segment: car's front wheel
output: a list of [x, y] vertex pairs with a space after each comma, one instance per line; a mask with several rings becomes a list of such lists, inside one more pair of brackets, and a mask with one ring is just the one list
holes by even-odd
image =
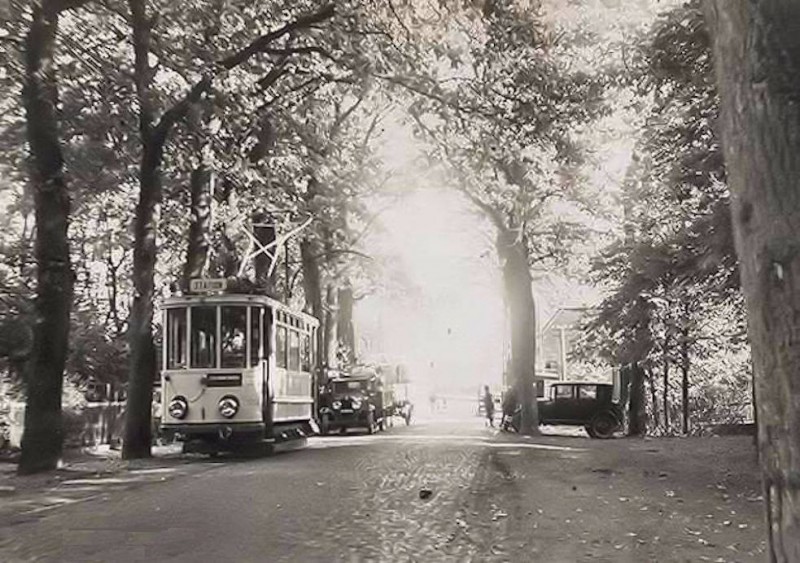
[[591, 433], [587, 428], [587, 431], [591, 437], [603, 439], [611, 438], [619, 425], [615, 417], [608, 413], [600, 413], [592, 420], [590, 425]]
[[330, 417], [327, 415], [323, 415], [321, 419], [320, 426], [320, 433], [323, 435], [328, 435], [330, 431]]

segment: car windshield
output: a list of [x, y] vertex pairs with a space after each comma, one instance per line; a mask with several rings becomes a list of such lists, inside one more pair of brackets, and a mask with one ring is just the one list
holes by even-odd
[[339, 394], [349, 393], [362, 391], [366, 387], [367, 381], [340, 381], [333, 383], [333, 392]]

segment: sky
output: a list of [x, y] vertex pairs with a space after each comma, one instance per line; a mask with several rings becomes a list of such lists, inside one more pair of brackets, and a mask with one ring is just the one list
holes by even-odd
[[382, 354], [390, 361], [407, 364], [413, 377], [424, 386], [436, 390], [463, 390], [487, 384], [499, 385], [502, 377], [505, 323], [501, 281], [487, 227], [456, 191], [430, 185], [411, 188], [381, 217], [382, 229], [365, 242], [369, 252], [390, 259], [392, 268], [403, 272], [411, 289], [407, 298], [383, 294], [366, 298], [358, 304], [356, 314], [359, 334], [378, 355]]

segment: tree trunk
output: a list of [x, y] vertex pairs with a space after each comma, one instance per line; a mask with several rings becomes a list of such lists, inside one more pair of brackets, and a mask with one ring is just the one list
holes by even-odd
[[[317, 246], [311, 238], [307, 237], [301, 241], [300, 246], [301, 260], [303, 271], [303, 277], [304, 291], [306, 302], [306, 308], [318, 320], [322, 321], [324, 316], [323, 308], [321, 278], [321, 272], [318, 259]], [[317, 335], [317, 350], [324, 350], [324, 335], [323, 330], [318, 330]], [[317, 368], [320, 368], [323, 361], [322, 354], [318, 354], [317, 360], [318, 364]]]
[[184, 270], [184, 285], [188, 288], [190, 279], [202, 277], [208, 260], [210, 244], [212, 215], [211, 174], [203, 162], [191, 171], [190, 182], [190, 195], [191, 219], [189, 228], [187, 254]]
[[657, 399], [657, 394], [655, 384], [655, 375], [649, 367], [646, 371], [649, 388], [651, 397], [652, 409], [652, 419], [654, 427], [657, 428], [659, 424], [659, 419]]
[[[321, 273], [313, 239], [307, 236], [303, 238], [300, 244], [301, 265], [303, 274], [304, 293], [306, 302], [306, 310], [323, 323], [323, 311], [321, 277]], [[324, 327], [320, 326], [316, 333], [315, 345], [318, 352], [315, 359], [315, 363], [312, 367], [313, 379], [313, 390], [315, 414], [319, 405], [319, 386], [327, 384], [326, 374], [323, 368], [324, 363], [322, 351], [324, 347]]]
[[153, 74], [149, 62], [151, 20], [146, 15], [144, 0], [129, 0], [135, 60], [135, 76], [137, 95], [139, 102], [139, 124], [142, 152], [140, 165], [139, 196], [134, 219], [134, 241], [133, 274], [134, 296], [129, 322], [128, 335], [131, 357], [122, 454], [125, 459], [143, 458], [151, 456], [151, 418], [153, 385], [156, 374], [155, 346], [152, 331], [155, 290], [154, 278], [157, 246], [157, 233], [162, 195], [161, 168], [165, 138], [163, 132], [157, 132], [153, 126], [153, 112], [150, 88]]
[[26, 80], [22, 96], [26, 114], [27, 136], [32, 159], [31, 178], [34, 189], [36, 225], [35, 253], [37, 266], [36, 320], [32, 353], [27, 365], [26, 387], [27, 395], [22, 451], [18, 469], [20, 475], [55, 469], [62, 454], [63, 430], [61, 407], [63, 376], [68, 347], [70, 311], [73, 297], [73, 273], [71, 269], [68, 230], [70, 202], [63, 170], [63, 159], [59, 140], [57, 110], [57, 89], [54, 62], [58, 24], [58, 11], [54, 2], [45, 1], [40, 4], [33, 3], [32, 19], [25, 43]]
[[663, 348], [663, 378], [662, 401], [663, 411], [664, 427], [665, 433], [669, 434], [670, 428], [669, 401], [669, 381], [670, 361], [669, 354], [670, 338], [667, 336], [664, 341]]
[[354, 303], [352, 287], [348, 284], [338, 290], [338, 297], [337, 334], [340, 347], [344, 349], [344, 359], [345, 363], [348, 367], [352, 367], [356, 363], [355, 344], [355, 330], [353, 322], [353, 311]]
[[326, 297], [324, 327], [324, 345], [323, 356], [325, 359], [327, 369], [334, 370], [338, 369], [337, 348], [337, 332], [338, 294], [333, 284], [328, 284], [326, 291]]
[[627, 436], [631, 437], [642, 436], [646, 433], [647, 425], [647, 414], [645, 406], [645, 375], [644, 371], [638, 363], [634, 362], [628, 369], [630, 376], [629, 414], [630, 418]]
[[163, 147], [154, 146], [149, 142], [145, 144], [140, 171], [140, 197], [134, 220], [134, 249], [133, 268], [134, 296], [128, 331], [131, 355], [128, 396], [126, 406], [125, 432], [123, 442], [123, 458], [130, 459], [149, 457], [152, 439], [151, 416], [154, 382], [157, 375], [156, 354], [152, 331], [155, 291], [154, 277], [157, 247], [157, 233], [162, 193], [160, 164]]
[[527, 249], [524, 241], [516, 240], [516, 233], [508, 229], [498, 230], [497, 247], [498, 253], [503, 263], [503, 276], [511, 327], [511, 353], [512, 377], [522, 408], [521, 414], [520, 433], [526, 435], [538, 435], [538, 407], [535, 396], [535, 344], [536, 340], [535, 307], [531, 287], [532, 283], [527, 256]]
[[682, 433], [687, 436], [690, 427], [689, 420], [690, 411], [689, 406], [689, 380], [690, 362], [688, 346], [688, 339], [689, 337], [688, 330], [685, 326], [682, 330], [681, 355], [681, 366], [682, 380], [681, 384], [682, 396]]
[[732, 197], [732, 212], [741, 279], [748, 310], [748, 329], [753, 355], [758, 414], [760, 460], [765, 491], [771, 561], [800, 561], [800, 206], [800, 102], [800, 4], [795, 0], [774, 0], [770, 2], [732, 2], [728, 0], [707, 0], [705, 7], [712, 28], [717, 77], [722, 103], [721, 130]]

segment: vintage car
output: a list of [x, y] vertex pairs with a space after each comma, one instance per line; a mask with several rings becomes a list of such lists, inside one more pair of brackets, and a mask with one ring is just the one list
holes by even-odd
[[622, 425], [623, 415], [622, 406], [614, 401], [613, 384], [582, 382], [559, 382], [551, 386], [548, 398], [540, 399], [538, 403], [539, 423], [549, 425], [562, 425], [583, 426], [591, 438], [610, 438]]
[[339, 377], [330, 380], [321, 401], [320, 416], [320, 432], [325, 435], [335, 430], [343, 432], [350, 428], [365, 428], [368, 433], [373, 433], [377, 430], [383, 430], [387, 422], [387, 409], [383, 406], [393, 404], [387, 398], [380, 378], [373, 374], [363, 374]]

